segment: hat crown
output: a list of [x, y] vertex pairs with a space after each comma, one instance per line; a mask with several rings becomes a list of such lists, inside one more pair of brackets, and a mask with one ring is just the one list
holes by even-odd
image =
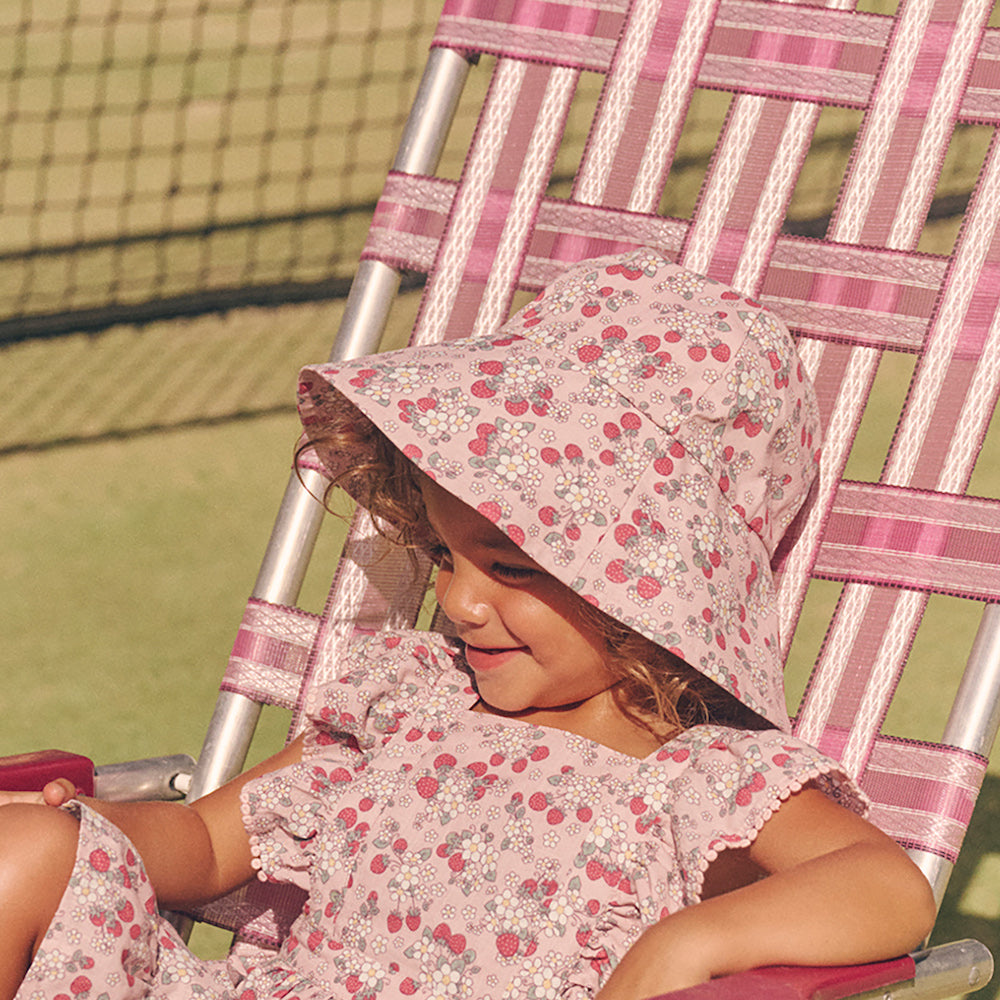
[[[318, 441], [332, 412], [346, 405], [359, 408], [417, 465], [460, 499], [493, 521], [547, 571], [613, 617], [675, 653], [778, 726], [787, 726], [770, 558], [782, 534], [804, 499], [815, 472], [818, 429], [815, 399], [784, 327], [761, 305], [716, 282], [684, 270], [651, 249], [576, 264], [492, 336], [460, 340], [304, 370], [300, 408], [308, 433]], [[322, 452], [319, 456], [336, 472], [351, 458]]]

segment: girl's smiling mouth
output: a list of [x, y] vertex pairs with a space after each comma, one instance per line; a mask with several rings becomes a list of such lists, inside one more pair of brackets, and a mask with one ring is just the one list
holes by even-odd
[[518, 654], [529, 651], [527, 646], [499, 648], [478, 647], [466, 642], [465, 653], [465, 658], [471, 668], [477, 672], [482, 672], [497, 668]]

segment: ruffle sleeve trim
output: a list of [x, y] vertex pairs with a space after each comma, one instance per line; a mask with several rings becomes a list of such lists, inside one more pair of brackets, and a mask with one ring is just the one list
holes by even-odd
[[425, 690], [449, 675], [466, 680], [454, 669], [458, 651], [453, 641], [438, 633], [408, 629], [399, 629], [358, 636], [349, 646], [338, 678], [315, 692], [310, 701], [309, 721], [312, 729], [306, 733], [305, 755], [322, 754], [332, 742], [343, 742], [362, 752], [372, 750], [399, 729], [400, 723]]
[[682, 878], [685, 905], [699, 901], [708, 867], [724, 850], [746, 847], [753, 843], [766, 823], [792, 795], [812, 783], [831, 799], [862, 817], [868, 813], [868, 799], [840, 764], [798, 739], [778, 731], [737, 731], [715, 726], [701, 726], [688, 731], [661, 751], [659, 759], [685, 760], [687, 767], [672, 781], [672, 807], [657, 825], [661, 836], [671, 839]]

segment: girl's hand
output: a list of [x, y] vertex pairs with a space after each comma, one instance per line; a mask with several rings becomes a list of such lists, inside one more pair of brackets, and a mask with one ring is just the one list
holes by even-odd
[[18, 803], [40, 804], [58, 807], [76, 798], [76, 788], [73, 782], [64, 778], [59, 778], [47, 783], [40, 792], [22, 792], [0, 791], [0, 806]]

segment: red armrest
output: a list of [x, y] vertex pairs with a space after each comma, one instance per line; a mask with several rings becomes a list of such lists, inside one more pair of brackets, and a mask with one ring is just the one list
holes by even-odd
[[832, 967], [791, 967], [781, 966], [761, 968], [718, 979], [686, 989], [665, 994], [652, 1000], [757, 1000], [836, 1000], [914, 979], [915, 963], [910, 955], [893, 960], [858, 966]]
[[0, 758], [0, 789], [8, 791], [40, 791], [46, 783], [56, 778], [67, 778], [75, 783], [78, 794], [89, 796], [94, 795], [94, 764], [88, 757], [59, 750], [45, 750]]

